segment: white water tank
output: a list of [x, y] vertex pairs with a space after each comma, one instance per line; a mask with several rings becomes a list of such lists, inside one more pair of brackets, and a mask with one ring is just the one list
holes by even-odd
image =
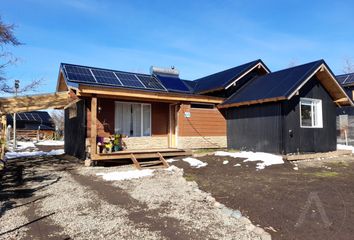
[[151, 66], [150, 69], [150, 73], [153, 74], [168, 75], [179, 76], [179, 69], [178, 71], [175, 67], [165, 68], [155, 66]]

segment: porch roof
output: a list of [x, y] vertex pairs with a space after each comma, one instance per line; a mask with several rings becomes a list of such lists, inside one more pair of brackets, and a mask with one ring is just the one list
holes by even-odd
[[79, 84], [77, 90], [77, 95], [82, 97], [89, 96], [87, 97], [94, 96], [105, 98], [133, 99], [146, 100], [168, 102], [179, 102], [183, 101], [188, 102], [195, 102], [206, 103], [219, 104], [223, 102], [224, 98], [215, 97], [202, 95], [192, 94], [179, 93], [163, 92], [157, 92], [140, 90], [136, 90], [117, 88], [111, 88], [95, 86], [90, 86], [82, 84]]

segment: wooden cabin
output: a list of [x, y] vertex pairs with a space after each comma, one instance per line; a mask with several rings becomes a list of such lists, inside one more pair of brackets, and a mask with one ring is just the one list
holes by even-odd
[[331, 70], [323, 60], [317, 61], [271, 73], [250, 80], [218, 107], [226, 112], [228, 148], [267, 152], [282, 154], [309, 152], [324, 152], [336, 150], [337, 139], [336, 134], [336, 106], [354, 106], [351, 100], [337, 81]]
[[[174, 156], [186, 154], [190, 149], [209, 148], [227, 148], [227, 141], [226, 122], [224, 113], [216, 107], [226, 98], [244, 84], [244, 79], [250, 79], [270, 72], [261, 60], [257, 60], [193, 81], [180, 79], [178, 72], [174, 69], [163, 69], [153, 68], [150, 74], [143, 74], [69, 64], [61, 63], [57, 87], [57, 92], [68, 91], [78, 99], [65, 109], [65, 152], [81, 159], [89, 158], [94, 161], [101, 160], [114, 160], [124, 158], [131, 158], [131, 153], [150, 157], [154, 154], [160, 154], [164, 156]], [[102, 145], [107, 146], [104, 142], [119, 136], [119, 146], [115, 150], [103, 151]]]
[[[49, 139], [53, 138], [55, 132], [55, 128], [54, 123], [51, 117], [48, 112], [44, 111], [33, 111], [29, 112], [23, 112], [16, 114], [16, 134], [18, 139], [37, 139], [38, 136], [41, 139]], [[6, 116], [7, 120], [7, 124], [13, 126], [13, 114], [7, 114]]]

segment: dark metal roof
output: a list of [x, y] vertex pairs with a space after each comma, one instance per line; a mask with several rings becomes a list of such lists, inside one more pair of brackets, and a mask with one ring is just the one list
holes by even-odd
[[337, 75], [336, 78], [339, 83], [344, 86], [349, 85], [350, 85], [354, 84], [354, 73], [349, 73], [347, 74]]
[[195, 93], [209, 92], [225, 88], [230, 84], [236, 79], [246, 72], [254, 67], [258, 64], [260, 63], [266, 68], [269, 73], [270, 71], [263, 62], [259, 59], [254, 61], [238, 66], [207, 76], [196, 80], [193, 82], [196, 82], [194, 89]]
[[264, 99], [287, 98], [318, 68], [321, 64], [325, 64], [324, 60], [320, 60], [290, 68], [271, 73], [254, 79], [245, 84], [245, 85], [226, 100], [221, 105], [235, 104], [240, 103], [260, 100]]
[[[42, 111], [32, 111], [30, 112], [17, 113], [16, 116], [16, 121], [25, 122], [35, 123], [44, 124], [52, 124], [52, 119], [48, 112]], [[12, 114], [8, 114], [6, 115], [8, 123], [13, 121], [13, 116]]]

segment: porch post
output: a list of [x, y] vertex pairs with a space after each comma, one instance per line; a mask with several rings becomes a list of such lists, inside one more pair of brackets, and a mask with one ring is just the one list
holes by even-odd
[[95, 96], [93, 96], [91, 100], [91, 138], [90, 145], [91, 143], [91, 160], [93, 160], [92, 158], [94, 158], [97, 152], [97, 113], [97, 97]]
[[0, 153], [0, 159], [4, 159], [5, 150], [7, 135], [6, 137], [7, 128], [7, 124], [6, 115], [4, 114], [5, 115], [1, 115], [1, 130], [0, 143], [1, 141], [0, 148], [1, 146]]

